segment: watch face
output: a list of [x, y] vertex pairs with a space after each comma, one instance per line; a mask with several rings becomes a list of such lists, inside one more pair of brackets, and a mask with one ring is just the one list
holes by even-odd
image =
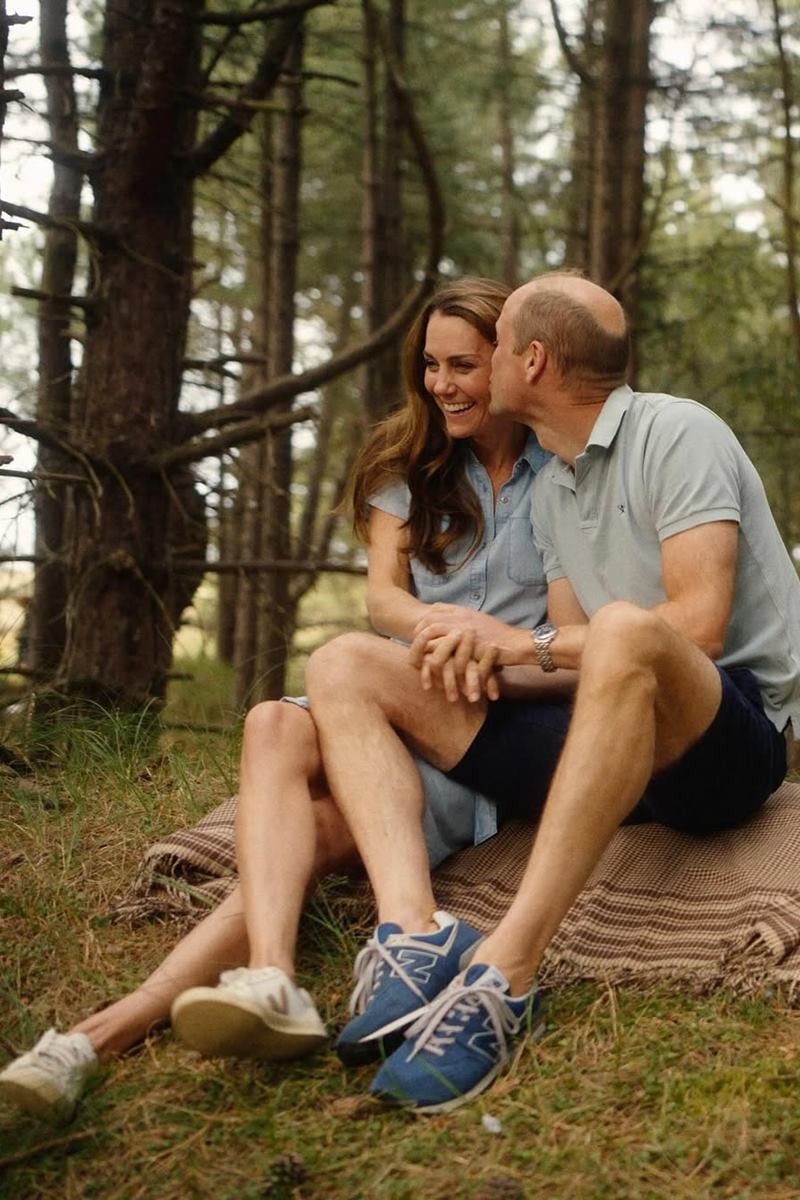
[[557, 628], [552, 623], [544, 623], [536, 628], [534, 632], [536, 641], [546, 640], [557, 632]]

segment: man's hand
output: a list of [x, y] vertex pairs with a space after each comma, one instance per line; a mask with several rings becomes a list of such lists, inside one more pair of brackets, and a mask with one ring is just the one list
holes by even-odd
[[455, 630], [436, 635], [434, 626], [418, 635], [411, 647], [412, 663], [419, 666], [422, 687], [425, 691], [437, 686], [443, 689], [448, 700], [455, 703], [462, 695], [471, 702], [477, 702], [484, 694], [492, 701], [501, 695], [496, 666], [499, 648], [488, 643], [481, 654], [478, 650], [476, 636], [473, 630]]
[[489, 637], [470, 628], [452, 628], [445, 624], [430, 624], [418, 633], [410, 648], [410, 662], [420, 670], [423, 689], [441, 687], [450, 701], [456, 701], [462, 695], [473, 703], [485, 695], [492, 701], [500, 696], [499, 669], [503, 666], [532, 660], [533, 650], [529, 632], [510, 627], [495, 619], [482, 614]]

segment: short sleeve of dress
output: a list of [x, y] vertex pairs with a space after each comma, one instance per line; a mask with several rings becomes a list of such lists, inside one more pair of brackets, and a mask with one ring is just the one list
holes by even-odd
[[717, 521], [739, 521], [741, 514], [740, 450], [732, 431], [714, 414], [700, 405], [686, 401], [662, 409], [654, 418], [649, 431], [643, 461], [644, 483], [649, 500], [654, 524], [660, 541], [696, 526]]
[[369, 497], [369, 505], [376, 508], [407, 521], [410, 509], [410, 490], [404, 482], [397, 481], [382, 488]]

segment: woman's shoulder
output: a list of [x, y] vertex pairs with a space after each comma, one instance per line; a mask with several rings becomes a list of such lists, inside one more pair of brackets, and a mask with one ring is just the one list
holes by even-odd
[[387, 477], [380, 487], [370, 494], [368, 501], [369, 505], [398, 517], [407, 518], [409, 514], [411, 497], [407, 482], [399, 478]]

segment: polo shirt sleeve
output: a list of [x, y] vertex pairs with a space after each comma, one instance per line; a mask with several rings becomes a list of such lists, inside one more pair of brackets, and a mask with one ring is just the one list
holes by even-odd
[[377, 508], [403, 520], [408, 520], [410, 508], [410, 491], [406, 483], [398, 482], [387, 485], [371, 495], [369, 499], [370, 506]]
[[551, 533], [553, 513], [547, 501], [548, 493], [544, 485], [543, 476], [537, 476], [531, 490], [531, 522], [534, 538], [542, 559], [546, 580], [550, 583], [565, 577], [566, 573], [562, 566], [555, 547]]
[[649, 432], [643, 460], [644, 485], [650, 502], [654, 524], [660, 541], [691, 528], [718, 521], [740, 521], [741, 507], [740, 448], [731, 430], [712, 411], [690, 401], [678, 401], [654, 415]]

